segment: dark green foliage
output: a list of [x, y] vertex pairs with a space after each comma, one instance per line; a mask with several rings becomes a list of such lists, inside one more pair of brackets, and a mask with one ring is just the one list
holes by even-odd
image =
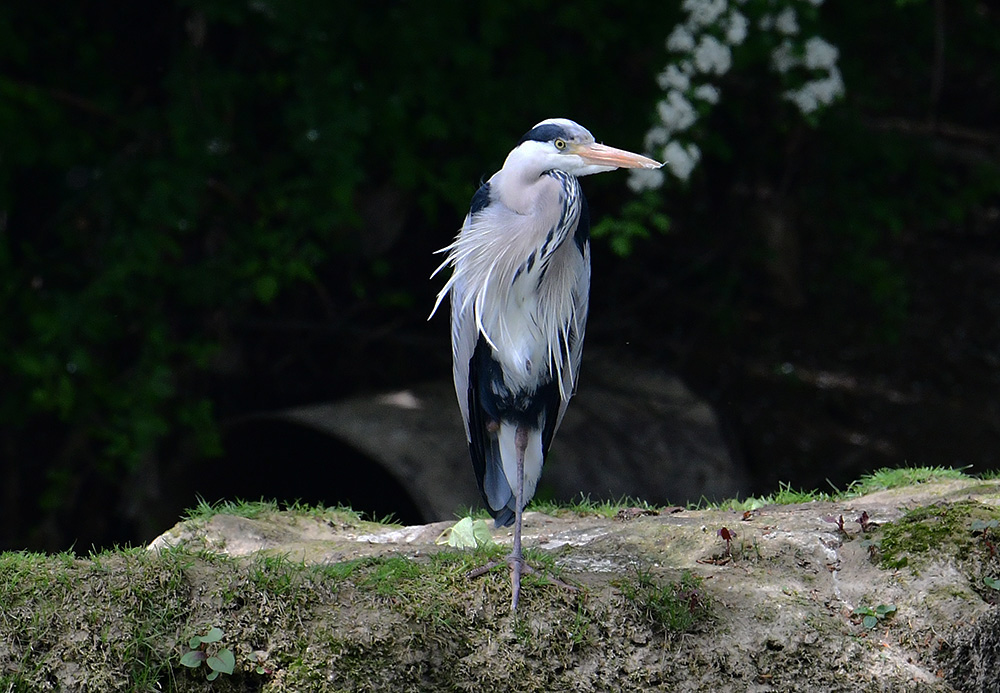
[[[396, 313], [413, 305], [414, 292], [424, 292], [433, 248], [445, 244], [478, 180], [499, 165], [512, 137], [537, 119], [569, 109], [591, 123], [641, 136], [648, 100], [594, 104], [584, 113], [586, 76], [609, 80], [635, 52], [611, 59], [606, 46], [624, 46], [626, 28], [639, 20], [638, 11], [604, 22], [597, 6], [568, 10], [531, 2], [493, 4], [397, 4], [381, 11], [363, 3], [252, 3], [208, 0], [136, 6], [121, 14], [65, 4], [37, 12], [25, 3], [0, 7], [0, 54], [8, 68], [0, 78], [0, 132], [4, 132], [0, 173], [0, 415], [4, 422], [3, 456], [23, 465], [49, 465], [50, 506], [61, 505], [74, 481], [98, 468], [110, 478], [183, 447], [184, 453], [210, 457], [220, 451], [210, 374], [224, 372], [240, 348], [235, 331], [250, 317], [307, 305], [308, 319], [344, 321], [364, 307]], [[506, 98], [528, 74], [540, 97], [522, 108]], [[653, 91], [652, 67], [628, 67], [647, 95]], [[647, 28], [634, 50], [648, 51], [660, 41], [661, 28]], [[34, 426], [46, 429], [45, 445], [12, 431]], [[546, 23], [523, 21], [544, 9]], [[67, 17], [56, 29], [50, 17]]]
[[[448, 243], [478, 182], [499, 167], [511, 143], [533, 122], [555, 115], [574, 117], [610, 143], [638, 150], [659, 96], [654, 77], [666, 60], [662, 41], [679, 16], [674, 5], [616, 5], [525, 0], [503, 3], [287, 3], [180, 0], [82, 9], [76, 4], [5, 3], [0, 9], [0, 387], [0, 458], [9, 463], [0, 484], [7, 488], [44, 487], [42, 510], [65, 508], [87, 478], [119, 479], [173, 459], [203, 459], [220, 453], [219, 417], [241, 408], [225, 381], [292, 380], [281, 370], [261, 374], [253, 367], [281, 360], [298, 345], [298, 332], [267, 352], [250, 325], [295, 323], [334, 333], [317, 368], [334, 375], [311, 398], [334, 397], [374, 379], [357, 361], [371, 355], [370, 342], [351, 348], [345, 334], [400, 324], [421, 325], [430, 303], [431, 250]], [[766, 68], [769, 45], [749, 43], [722, 84], [722, 101], [700, 126], [705, 160], [690, 185], [630, 199], [621, 178], [588, 181], [588, 194], [600, 202], [593, 235], [620, 255], [632, 254], [627, 277], [670, 277], [673, 307], [652, 294], [656, 322], [687, 327], [711, 341], [743, 341], [757, 325], [745, 317], [771, 307], [768, 267], [777, 252], [753, 219], [762, 204], [790, 210], [800, 255], [792, 259], [804, 298], [827, 320], [816, 333], [892, 342], [905, 334], [914, 280], [900, 258], [908, 244], [950, 228], [976, 228], [1000, 186], [997, 161], [974, 150], [980, 129], [993, 127], [1000, 113], [995, 23], [982, 19], [983, 5], [968, 0], [947, 6], [946, 80], [932, 89], [934, 2], [827, 4], [808, 20], [840, 48], [848, 99], [812, 123], [803, 123]], [[611, 277], [602, 293], [631, 325], [651, 323], [633, 295], [616, 295]], [[35, 515], [34, 500], [6, 508], [11, 518]]]

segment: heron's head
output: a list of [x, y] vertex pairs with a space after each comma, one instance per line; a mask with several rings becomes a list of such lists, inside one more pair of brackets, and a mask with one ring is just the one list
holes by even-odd
[[594, 137], [588, 130], [572, 120], [560, 118], [554, 118], [541, 121], [524, 135], [509, 155], [504, 167], [515, 166], [539, 175], [549, 170], [560, 170], [575, 176], [583, 176], [623, 168], [660, 168], [662, 164], [645, 156], [597, 143]]

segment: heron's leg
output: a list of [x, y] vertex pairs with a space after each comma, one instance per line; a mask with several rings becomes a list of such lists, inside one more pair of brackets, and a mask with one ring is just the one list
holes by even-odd
[[511, 611], [516, 611], [519, 599], [520, 589], [520, 578], [524, 568], [524, 562], [521, 543], [522, 519], [524, 500], [524, 456], [528, 441], [528, 429], [518, 424], [515, 435], [516, 467], [516, 490], [515, 519], [512, 551], [508, 559], [511, 569], [512, 593]]
[[[519, 600], [521, 575], [539, 573], [524, 561], [522, 550], [522, 521], [524, 501], [524, 457], [529, 437], [529, 429], [518, 426], [515, 433], [516, 469], [518, 481], [515, 485], [515, 518], [512, 551], [505, 560], [511, 571], [512, 593], [512, 612], [516, 610]], [[482, 575], [501, 565], [504, 561], [492, 560], [481, 567], [468, 571], [467, 578], [474, 578]], [[576, 591], [575, 587], [551, 575], [546, 575], [545, 578], [554, 584], [570, 591]]]

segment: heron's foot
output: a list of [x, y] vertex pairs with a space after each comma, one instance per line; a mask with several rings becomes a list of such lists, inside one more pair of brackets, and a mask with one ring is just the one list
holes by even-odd
[[571, 591], [577, 591], [576, 587], [571, 585], [549, 573], [532, 567], [522, 556], [516, 556], [512, 554], [503, 559], [494, 559], [483, 565], [466, 573], [467, 578], [477, 578], [504, 564], [510, 568], [512, 589], [512, 611], [516, 610], [519, 601], [520, 589], [520, 579], [522, 574], [538, 575], [549, 582], [564, 589]]

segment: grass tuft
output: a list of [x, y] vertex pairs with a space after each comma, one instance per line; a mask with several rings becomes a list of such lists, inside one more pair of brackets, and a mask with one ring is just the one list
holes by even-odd
[[852, 482], [845, 493], [846, 497], [859, 496], [878, 491], [885, 490], [938, 480], [957, 479], [966, 479], [971, 478], [965, 471], [971, 468], [967, 466], [956, 469], [945, 467], [920, 467], [882, 468], [871, 473], [863, 475], [860, 479]]
[[261, 499], [257, 501], [249, 501], [242, 499], [223, 499], [211, 503], [199, 496], [195, 507], [188, 510], [181, 519], [206, 521], [217, 515], [221, 514], [253, 519], [276, 512], [283, 511], [297, 515], [327, 519], [335, 519], [341, 524], [355, 525], [367, 521], [382, 525], [397, 525], [391, 514], [381, 517], [374, 516], [367, 518], [360, 512], [343, 505], [329, 506], [305, 504], [298, 500], [282, 503], [273, 500]]
[[662, 583], [655, 578], [649, 570], [636, 568], [635, 576], [614, 582], [628, 602], [657, 630], [670, 636], [690, 632], [706, 622], [711, 616], [710, 604], [706, 593], [702, 588], [702, 579], [694, 575], [689, 571], [684, 571], [678, 581]]
[[534, 501], [528, 509], [555, 516], [571, 513], [579, 515], [593, 515], [610, 518], [616, 516], [622, 509], [629, 508], [658, 511], [658, 507], [642, 500], [624, 496], [620, 497], [616, 500], [593, 500], [589, 495], [581, 494], [567, 504], [548, 500]]
[[836, 499], [837, 495], [822, 491], [814, 490], [795, 490], [791, 485], [780, 481], [778, 491], [762, 496], [752, 496], [745, 499], [730, 499], [716, 503], [708, 502], [703, 499], [696, 504], [688, 505], [692, 509], [728, 509], [736, 511], [755, 510], [768, 505], [786, 505], [819, 501], [827, 501]]
[[689, 509], [728, 509], [736, 511], [754, 510], [769, 505], [784, 505], [813, 502], [842, 500], [857, 497], [873, 492], [939, 480], [952, 479], [968, 479], [973, 478], [964, 472], [970, 467], [953, 468], [943, 467], [906, 467], [902, 468], [883, 468], [865, 475], [850, 484], [846, 490], [842, 491], [833, 486], [832, 492], [817, 490], [796, 490], [789, 483], [779, 482], [779, 491], [761, 496], [752, 496], [745, 499], [730, 499], [715, 503], [702, 499], [697, 503], [689, 504]]

